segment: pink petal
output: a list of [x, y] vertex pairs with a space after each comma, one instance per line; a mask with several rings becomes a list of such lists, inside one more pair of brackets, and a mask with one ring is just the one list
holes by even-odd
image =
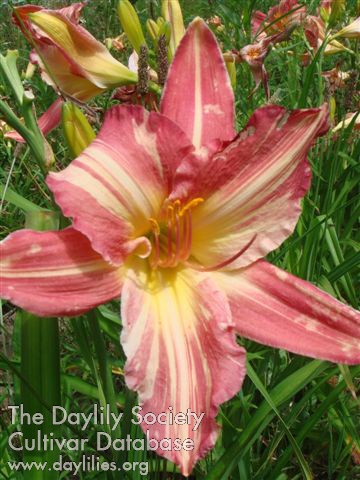
[[142, 407], [141, 414], [168, 412], [169, 407], [173, 407], [173, 413], [187, 413], [188, 409], [200, 416], [201, 412], [206, 413], [198, 429], [194, 431], [195, 421], [188, 425], [152, 425], [141, 424], [144, 431], [149, 430], [149, 437], [159, 440], [166, 438], [183, 440], [189, 438], [195, 443], [191, 451], [166, 451], [159, 449], [157, 453], [178, 464], [184, 475], [189, 475], [196, 461], [215, 445], [218, 429], [215, 419], [219, 405], [232, 397], [240, 389], [245, 373], [245, 351], [235, 343], [228, 304], [225, 296], [218, 290], [210, 279], [203, 276], [196, 276], [188, 270], [177, 271], [163, 270], [149, 273], [135, 266], [124, 284], [122, 299], [122, 316], [124, 328], [121, 340], [127, 357], [126, 380], [129, 387], [139, 392], [139, 402]]
[[[173, 172], [182, 158], [192, 147], [181, 130], [167, 118], [155, 112], [150, 113], [138, 106], [116, 106], [107, 112], [104, 123], [98, 136], [84, 152], [60, 173], [52, 173], [47, 177], [47, 182], [64, 214], [73, 218], [74, 226], [91, 240], [94, 249], [103, 255], [105, 259], [116, 264], [122, 263], [124, 257], [139, 246], [135, 240], [150, 229], [149, 219], [157, 216], [162, 203], [170, 190]], [[143, 239], [145, 248], [149, 240]]]
[[246, 269], [236, 272], [217, 275], [228, 296], [237, 332], [242, 336], [273, 347], [285, 349], [295, 353], [339, 363], [353, 364], [360, 363], [360, 312], [348, 307], [306, 281], [300, 279], [264, 261], [259, 261]]
[[[254, 11], [251, 18], [251, 31], [252, 37], [257, 37], [255, 38], [259, 39], [259, 35], [261, 31], [264, 27], [264, 23], [267, 17], [268, 16], [264, 13], [260, 11]], [[262, 38], [267, 35], [264, 31], [261, 38]]]
[[276, 106], [270, 106], [259, 109], [255, 112], [244, 131], [222, 152], [215, 154], [210, 161], [201, 163], [189, 155], [179, 168], [175, 180], [177, 184], [172, 197], [183, 194], [187, 185], [187, 197], [202, 197], [206, 200], [193, 211], [193, 246], [192, 251], [194, 258], [204, 266], [217, 264], [226, 261], [240, 251], [253, 239], [253, 243], [241, 257], [228, 267], [234, 269], [244, 266], [266, 255], [277, 247], [292, 233], [301, 212], [300, 202], [309, 187], [310, 181], [310, 170], [306, 156], [315, 138], [327, 130], [327, 120], [328, 116], [326, 107], [319, 109], [299, 110], [288, 113], [283, 108]]
[[56, 10], [54, 10], [65, 16], [71, 21], [76, 24], [78, 24], [83, 7], [84, 9], [85, 3], [81, 2], [77, 3], [74, 3], [66, 7]]
[[[38, 125], [40, 129], [44, 136], [45, 136], [49, 133], [59, 125], [61, 120], [61, 114], [63, 101], [60, 97], [52, 103], [52, 104], [38, 120]], [[5, 134], [5, 138], [8, 138], [16, 141], [20, 143], [24, 143], [22, 136], [15, 131], [10, 131]]]
[[37, 232], [29, 230], [21, 230], [13, 233], [0, 243], [1, 272], [0, 291], [0, 297], [8, 300], [20, 307], [40, 316], [68, 316], [77, 315], [119, 296], [121, 289], [121, 273], [119, 269], [111, 267], [100, 255], [93, 250], [87, 238], [72, 228], [68, 228], [62, 231]]
[[55, 12], [60, 14], [64, 16], [69, 20], [75, 24], [78, 24], [81, 12], [85, 5], [82, 1], [77, 3], [74, 3], [66, 7], [58, 9], [49, 10], [43, 7], [35, 5], [24, 5], [20, 7], [17, 7], [16, 11], [17, 15], [14, 15], [14, 22], [20, 25], [17, 16], [21, 16], [20, 17], [23, 22], [27, 23], [27, 14], [47, 10], [51, 12]]
[[[37, 50], [51, 73], [50, 77], [59, 89], [69, 95], [76, 96], [72, 90], [80, 90], [89, 98], [105, 89], [136, 82], [137, 76], [112, 56], [104, 45], [93, 37], [89, 32], [76, 22], [81, 8], [78, 4], [73, 7], [57, 10], [46, 9], [32, 6], [17, 7], [14, 11], [14, 19], [30, 42], [35, 45]], [[86, 98], [81, 98], [77, 99], [86, 100]], [[71, 83], [71, 74], [73, 86]]]
[[269, 52], [269, 48], [271, 44], [271, 39], [276, 36], [271, 37], [267, 37], [253, 44], [244, 46], [239, 52], [239, 56], [242, 60], [247, 62], [250, 68], [254, 78], [255, 82], [255, 88], [252, 92], [251, 95], [256, 91], [262, 82], [264, 88], [267, 100], [270, 96], [270, 93], [268, 83], [268, 75], [265, 68], [264, 63], [265, 59]]
[[[269, 28], [269, 32], [273, 33], [277, 33], [285, 30], [293, 25], [299, 24], [303, 21], [307, 14], [306, 7], [299, 8], [300, 6], [297, 2], [297, 0], [281, 0], [279, 4], [274, 6], [269, 10], [268, 17], [268, 24], [272, 23], [271, 27]], [[290, 13], [288, 13], [295, 9], [298, 9]], [[275, 21], [279, 18], [281, 19], [276, 22]]]
[[161, 112], [178, 124], [190, 138], [197, 149], [203, 146], [207, 146], [217, 139], [225, 141], [231, 140], [235, 136], [234, 125], [234, 99], [230, 81], [222, 55], [216, 40], [213, 34], [202, 19], [196, 18], [189, 26], [186, 33], [177, 49], [169, 74], [161, 104]]

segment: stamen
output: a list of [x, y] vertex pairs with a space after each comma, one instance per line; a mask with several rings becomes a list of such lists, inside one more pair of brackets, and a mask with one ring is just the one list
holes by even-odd
[[176, 250], [174, 258], [172, 262], [172, 265], [176, 265], [179, 260], [180, 254], [180, 246], [181, 248], [180, 239], [181, 241], [180, 234], [181, 234], [180, 230], [180, 226], [179, 215], [177, 214], [175, 214], [175, 234]]
[[182, 243], [183, 247], [181, 251], [180, 261], [181, 260], [182, 261], [187, 260], [188, 256], [188, 252], [189, 226], [189, 215], [187, 212], [186, 214], [183, 218], [183, 224], [182, 222], [183, 227], [182, 236]]
[[158, 222], [154, 219], [150, 217], [149, 221], [152, 226], [152, 228], [154, 235], [154, 241], [155, 245], [154, 258], [151, 258], [151, 268], [156, 269], [159, 263], [160, 259], [160, 247], [159, 243], [160, 229]]
[[165, 205], [160, 218], [162, 222], [167, 226], [162, 230], [158, 221], [153, 218], [148, 219], [153, 232], [154, 240], [154, 253], [150, 260], [152, 268], [163, 267], [174, 267], [180, 262], [186, 261], [190, 256], [192, 240], [192, 209], [204, 201], [199, 197], [190, 201], [182, 207], [180, 199], [178, 199], [169, 204]]
[[204, 201], [204, 199], [200, 197], [199, 197], [190, 201], [182, 208], [180, 212], [180, 216], [183, 216], [185, 212], [190, 210], [190, 209], [194, 208], [198, 205]]
[[223, 262], [220, 263], [211, 267], [205, 267], [196, 265], [189, 262], [185, 262], [185, 266], [186, 266], [193, 269], [197, 271], [205, 272], [209, 272], [218, 270], [225, 267], [232, 263], [236, 260], [248, 250], [253, 243], [257, 235], [256, 233], [249, 242], [237, 253], [233, 256]]
[[187, 211], [188, 223], [189, 228], [188, 231], [188, 236], [186, 246], [186, 250], [187, 254], [186, 259], [189, 257], [191, 249], [192, 241], [192, 211], [190, 210]]
[[170, 204], [167, 209], [167, 214], [168, 236], [168, 247], [167, 258], [161, 262], [161, 266], [168, 266], [171, 264], [173, 255], [172, 249], [173, 237], [174, 215], [174, 207]]
[[149, 219], [149, 223], [151, 224], [153, 232], [160, 236], [160, 228], [159, 224], [156, 219], [150, 218]]

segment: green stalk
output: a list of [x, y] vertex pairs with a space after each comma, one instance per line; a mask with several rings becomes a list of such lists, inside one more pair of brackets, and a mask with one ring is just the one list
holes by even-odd
[[[43, 415], [43, 421], [40, 425], [23, 423], [22, 427], [23, 439], [34, 440], [39, 434], [42, 439], [46, 434], [50, 439], [53, 432], [54, 437], [58, 437], [58, 428], [52, 424], [52, 414], [50, 410], [55, 405], [61, 405], [60, 368], [59, 335], [57, 318], [41, 318], [24, 311], [21, 315], [21, 373], [22, 377], [21, 390], [21, 400], [24, 411], [32, 415], [39, 413]], [[44, 471], [34, 469], [23, 472], [23, 480], [58, 480], [58, 472], [48, 470], [57, 459], [60, 452], [53, 450], [46, 450], [37, 447], [34, 451], [23, 450], [23, 462], [48, 462], [47, 467]], [[44, 230], [50, 227], [57, 228], [58, 222], [57, 215], [52, 212], [32, 212], [27, 216], [26, 227], [38, 230]]]
[[[25, 140], [32, 152], [36, 161], [45, 175], [47, 171], [45, 164], [45, 148], [40, 134], [35, 134], [35, 131], [30, 130], [27, 126], [34, 124], [35, 120], [30, 124], [29, 120], [27, 125], [25, 125], [20, 121], [11, 109], [4, 101], [0, 99], [0, 117], [5, 119], [6, 123], [16, 130]], [[29, 104], [24, 106], [23, 110], [24, 118], [28, 118], [28, 120], [32, 114], [31, 107]]]

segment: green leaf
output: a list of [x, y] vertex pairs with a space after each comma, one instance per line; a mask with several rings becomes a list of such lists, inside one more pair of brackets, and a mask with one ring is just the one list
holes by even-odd
[[5, 186], [0, 182], [0, 195], [8, 202], [24, 211], [24, 212], [39, 211], [45, 210], [43, 208], [28, 200], [10, 188], [9, 187], [5, 188]]
[[[215, 464], [208, 475], [206, 480], [223, 480], [227, 479], [240, 460], [245, 454], [270, 422], [275, 415], [271, 407], [267, 401], [263, 401], [244, 430], [234, 440], [233, 444], [220, 458]], [[273, 404], [278, 407], [293, 397], [294, 395], [326, 369], [327, 364], [317, 360], [310, 362], [290, 375], [277, 385], [270, 393]]]

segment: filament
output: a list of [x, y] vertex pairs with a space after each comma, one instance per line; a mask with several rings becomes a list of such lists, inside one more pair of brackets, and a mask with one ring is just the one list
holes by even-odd
[[210, 267], [206, 267], [188, 262], [185, 263], [186, 266], [198, 271], [205, 272], [209, 272], [219, 270], [231, 264], [247, 251], [253, 243], [257, 235], [255, 234], [249, 242], [238, 252], [234, 255], [228, 259], [220, 263]]

